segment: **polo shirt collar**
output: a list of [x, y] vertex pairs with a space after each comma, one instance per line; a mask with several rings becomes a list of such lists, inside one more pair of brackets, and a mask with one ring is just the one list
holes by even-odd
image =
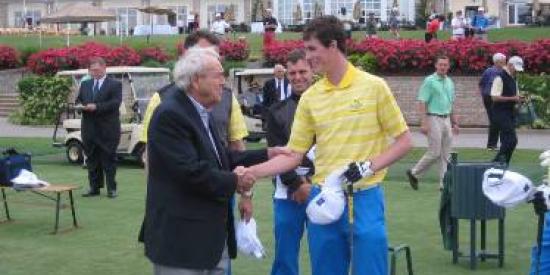
[[442, 80], [446, 80], [448, 77], [448, 75], [444, 77], [441, 76], [435, 72], [434, 75], [436, 78], [436, 79], [441, 81]]
[[323, 83], [326, 88], [328, 91], [336, 89], [344, 89], [350, 87], [353, 82], [355, 78], [357, 69], [350, 63], [348, 61], [346, 71], [343, 77], [340, 82], [336, 85], [335, 85], [329, 81], [327, 76], [325, 75], [323, 79]]

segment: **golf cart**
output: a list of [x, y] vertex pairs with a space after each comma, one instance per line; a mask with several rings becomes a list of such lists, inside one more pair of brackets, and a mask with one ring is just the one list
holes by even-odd
[[245, 139], [251, 142], [257, 142], [266, 136], [266, 130], [262, 116], [263, 111], [262, 98], [262, 89], [263, 83], [273, 77], [274, 68], [264, 68], [260, 69], [233, 69], [230, 74], [230, 80], [228, 81], [231, 88], [240, 104], [242, 112], [245, 118], [246, 125], [250, 135]]
[[[136, 159], [142, 164], [144, 164], [143, 154], [145, 149], [144, 143], [139, 140], [142, 130], [142, 114], [144, 114], [150, 99], [153, 94], [161, 88], [170, 83], [170, 71], [165, 68], [133, 67], [107, 67], [107, 75], [121, 81], [122, 85], [123, 100], [120, 107], [121, 125], [121, 133], [120, 142], [116, 152], [119, 159], [130, 157]], [[65, 147], [67, 158], [70, 163], [83, 163], [85, 159], [81, 135], [81, 115], [73, 103], [67, 103], [58, 115], [56, 124], [53, 135], [53, 147]], [[89, 78], [87, 69], [78, 69], [80, 70], [62, 71], [57, 73], [57, 76], [66, 77], [70, 77], [73, 82], [73, 91], [66, 102], [74, 102], [78, 94], [80, 83], [87, 78]], [[63, 138], [57, 136], [61, 128], [67, 132]]]

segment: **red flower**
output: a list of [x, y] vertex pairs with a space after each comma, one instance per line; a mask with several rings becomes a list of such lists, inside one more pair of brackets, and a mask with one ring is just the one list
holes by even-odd
[[1, 45], [0, 46], [0, 70], [7, 69], [16, 68], [19, 63], [19, 53], [13, 48], [7, 46]]

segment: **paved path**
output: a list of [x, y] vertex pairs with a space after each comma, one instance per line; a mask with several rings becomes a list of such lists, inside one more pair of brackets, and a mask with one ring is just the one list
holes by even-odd
[[[0, 118], [0, 137], [44, 137], [51, 138], [53, 133], [53, 127], [36, 127], [12, 125], [8, 122], [6, 118]], [[518, 148], [525, 149], [550, 149], [550, 130], [518, 130], [518, 137], [519, 141]], [[454, 147], [485, 148], [487, 138], [486, 129], [462, 129], [461, 133], [455, 138]], [[418, 128], [412, 128], [414, 145], [422, 147], [427, 147], [427, 142], [425, 136], [418, 132]], [[60, 134], [64, 135], [63, 129]]]

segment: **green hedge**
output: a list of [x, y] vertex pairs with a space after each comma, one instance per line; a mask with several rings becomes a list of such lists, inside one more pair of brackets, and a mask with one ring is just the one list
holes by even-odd
[[375, 73], [377, 70], [377, 61], [375, 57], [371, 54], [369, 53], [363, 54], [359, 53], [355, 53], [348, 56], [348, 60], [353, 64], [358, 67], [360, 67], [363, 71], [371, 73]]
[[518, 78], [518, 84], [520, 92], [526, 92], [529, 96], [535, 107], [535, 111], [540, 120], [540, 121], [535, 122], [534, 128], [550, 128], [550, 76], [544, 74], [538, 75], [534, 75], [520, 74]]
[[13, 119], [21, 124], [40, 125], [47, 125], [55, 123], [56, 117], [66, 101], [71, 89], [71, 81], [69, 78], [49, 77], [43, 77], [31, 76], [23, 79], [18, 83], [19, 97], [21, 108]]

